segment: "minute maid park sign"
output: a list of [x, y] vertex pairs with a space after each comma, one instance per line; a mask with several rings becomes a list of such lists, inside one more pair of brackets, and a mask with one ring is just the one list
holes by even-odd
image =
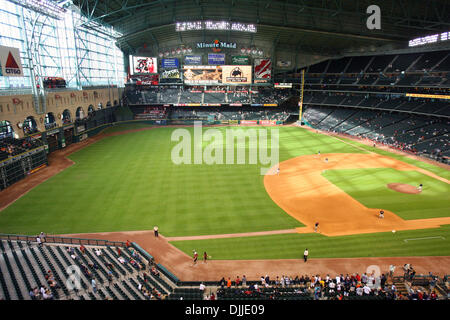
[[236, 43], [234, 43], [222, 42], [218, 40], [215, 40], [210, 43], [201, 42], [197, 43], [197, 46], [195, 46], [199, 49], [210, 48], [215, 52], [218, 52], [225, 48], [230, 49], [236, 49]]

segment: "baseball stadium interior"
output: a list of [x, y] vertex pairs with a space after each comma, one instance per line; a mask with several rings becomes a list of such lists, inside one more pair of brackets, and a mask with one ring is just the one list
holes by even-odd
[[[8, 192], [30, 182], [51, 167], [53, 156], [99, 137], [105, 129], [123, 125], [149, 127], [192, 126], [197, 120], [206, 126], [297, 127], [375, 146], [448, 168], [450, 153], [450, 2], [443, 0], [312, 1], [280, 0], [199, 0], [195, 1], [81, 0], [0, 0], [0, 200], [0, 215], [14, 200], [8, 200]], [[58, 235], [10, 234], [0, 222], [0, 300], [363, 300], [446, 300], [450, 298], [449, 270], [417, 274], [413, 268], [397, 265], [395, 276], [385, 269], [377, 278], [366, 276], [365, 270], [355, 270], [342, 274], [313, 273], [279, 274], [236, 281], [236, 274], [224, 274], [215, 281], [183, 279], [171, 266], [160, 262], [157, 254], [135, 242]], [[81, 270], [78, 288], [66, 280], [73, 265]], [[380, 28], [376, 27], [377, 9], [367, 10], [374, 3], [381, 9]]]

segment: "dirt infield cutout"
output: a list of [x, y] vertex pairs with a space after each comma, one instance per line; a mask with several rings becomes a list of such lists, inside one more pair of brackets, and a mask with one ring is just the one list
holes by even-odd
[[[405, 220], [395, 214], [383, 208], [368, 208], [336, 186], [320, 174], [325, 170], [333, 169], [384, 168], [392, 168], [398, 170], [415, 170], [432, 177], [448, 183], [449, 181], [428, 171], [395, 159], [373, 153], [369, 154], [332, 154], [300, 156], [280, 163], [280, 175], [265, 175], [264, 184], [269, 195], [283, 210], [306, 226], [302, 228], [297, 228], [298, 233], [309, 233], [314, 232], [314, 224], [319, 221], [319, 233], [328, 236], [337, 236], [381, 232], [388, 232], [394, 230], [409, 230], [435, 228], [445, 224], [450, 224], [450, 217], [427, 219]], [[377, 218], [380, 209], [384, 210], [384, 219]], [[322, 161], [328, 157], [328, 162]]]
[[401, 193], [412, 194], [417, 194], [421, 192], [421, 191], [418, 190], [418, 188], [411, 185], [399, 183], [390, 183], [386, 186], [390, 189]]

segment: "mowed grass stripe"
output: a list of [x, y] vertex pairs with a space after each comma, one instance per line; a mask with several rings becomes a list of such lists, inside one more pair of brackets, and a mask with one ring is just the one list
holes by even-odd
[[[240, 260], [289, 259], [302, 259], [303, 251], [308, 248], [310, 258], [348, 258], [371, 257], [418, 256], [450, 256], [450, 241], [446, 240], [450, 238], [450, 224], [439, 228], [434, 229], [414, 230], [369, 234], [334, 237], [326, 237], [319, 234], [290, 234], [250, 237], [185, 241], [173, 241], [172, 244], [190, 256], [193, 249], [201, 252], [206, 251], [215, 260]], [[405, 242], [404, 239], [423, 238], [430, 238], [434, 239], [426, 239]]]

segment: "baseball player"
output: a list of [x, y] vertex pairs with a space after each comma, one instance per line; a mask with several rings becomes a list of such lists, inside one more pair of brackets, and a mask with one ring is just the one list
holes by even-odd
[[419, 184], [418, 191], [421, 192], [423, 187], [423, 184]]
[[280, 171], [280, 167], [277, 167], [277, 175], [279, 175]]
[[314, 226], [314, 232], [317, 232], [318, 231], [319, 223], [320, 222], [316, 222]]
[[196, 265], [198, 258], [198, 254], [194, 249], [193, 261], [193, 265]]
[[384, 218], [384, 211], [382, 210], [380, 210], [379, 214], [379, 218], [382, 219]]

